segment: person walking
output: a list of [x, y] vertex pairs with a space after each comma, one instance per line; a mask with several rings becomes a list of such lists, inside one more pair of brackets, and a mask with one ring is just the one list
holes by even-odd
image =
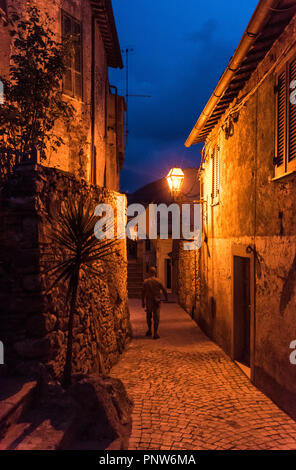
[[146, 307], [146, 316], [148, 329], [145, 336], [152, 336], [152, 317], [153, 319], [153, 327], [154, 325], [153, 338], [158, 340], [159, 336], [157, 332], [159, 324], [160, 316], [160, 312], [161, 296], [162, 292], [167, 302], [168, 299], [167, 292], [161, 281], [157, 277], [157, 272], [155, 267], [150, 267], [149, 272], [149, 277], [144, 282], [142, 292], [142, 306], [145, 310]]

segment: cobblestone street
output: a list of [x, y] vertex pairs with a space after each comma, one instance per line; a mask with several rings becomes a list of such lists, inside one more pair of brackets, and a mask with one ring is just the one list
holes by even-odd
[[252, 384], [239, 368], [225, 355], [223, 351], [206, 337], [186, 313], [176, 304], [162, 304], [159, 333], [161, 338], [157, 341], [144, 336], [146, 331], [145, 314], [138, 300], [130, 300], [130, 307], [134, 338], [123, 355], [120, 361], [112, 370], [112, 375], [120, 378], [124, 383], [130, 396], [134, 401], [132, 434], [129, 443], [129, 450], [138, 449], [142, 450], [157, 449], [173, 450], [228, 449], [296, 449], [296, 423], [290, 418]]

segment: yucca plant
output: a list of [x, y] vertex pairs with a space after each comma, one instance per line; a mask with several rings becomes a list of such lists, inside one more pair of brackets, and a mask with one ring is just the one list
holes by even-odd
[[67, 345], [65, 365], [62, 380], [62, 385], [66, 388], [71, 385], [72, 363], [73, 327], [79, 289], [80, 276], [82, 272], [94, 276], [100, 276], [100, 272], [97, 268], [97, 263], [114, 253], [118, 253], [117, 240], [98, 240], [94, 234], [94, 230], [97, 219], [93, 214], [93, 210], [90, 201], [82, 197], [77, 202], [70, 200], [66, 202], [59, 215], [52, 220], [52, 227], [50, 238], [55, 248], [61, 253], [59, 261], [54, 262], [46, 271], [54, 280], [50, 287], [51, 289], [61, 282], [66, 283], [67, 287], [67, 296], [66, 296], [69, 312]]

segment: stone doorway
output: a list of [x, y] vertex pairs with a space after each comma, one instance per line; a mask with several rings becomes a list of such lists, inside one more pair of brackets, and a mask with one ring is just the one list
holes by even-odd
[[246, 247], [237, 247], [233, 250], [232, 263], [232, 273], [233, 323], [232, 358], [250, 379], [253, 379], [253, 373], [254, 369], [253, 365], [254, 359], [254, 279], [254, 264], [253, 253], [249, 251]]
[[251, 316], [250, 312], [251, 308], [250, 299], [250, 259], [245, 257], [237, 256], [233, 256], [234, 269], [234, 275], [233, 279], [234, 287], [234, 306], [233, 304], [234, 312], [234, 359], [250, 369], [250, 330]]

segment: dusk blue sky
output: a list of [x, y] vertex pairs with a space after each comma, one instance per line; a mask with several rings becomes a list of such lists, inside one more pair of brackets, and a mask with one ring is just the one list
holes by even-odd
[[[121, 48], [131, 47], [135, 50], [130, 55], [129, 66], [129, 93], [151, 95], [151, 98], [139, 98], [131, 97], [129, 101], [129, 137], [124, 168], [121, 175], [121, 186], [123, 191], [132, 192], [145, 184], [166, 175], [171, 167], [177, 164], [184, 168], [199, 166], [202, 145], [195, 145], [188, 149], [183, 145], [186, 139], [234, 52], [257, 4], [258, 0], [212, 0], [208, 2], [204, 0], [112, 0]], [[125, 94], [125, 70], [110, 70], [110, 84], [118, 86], [120, 94]]]

